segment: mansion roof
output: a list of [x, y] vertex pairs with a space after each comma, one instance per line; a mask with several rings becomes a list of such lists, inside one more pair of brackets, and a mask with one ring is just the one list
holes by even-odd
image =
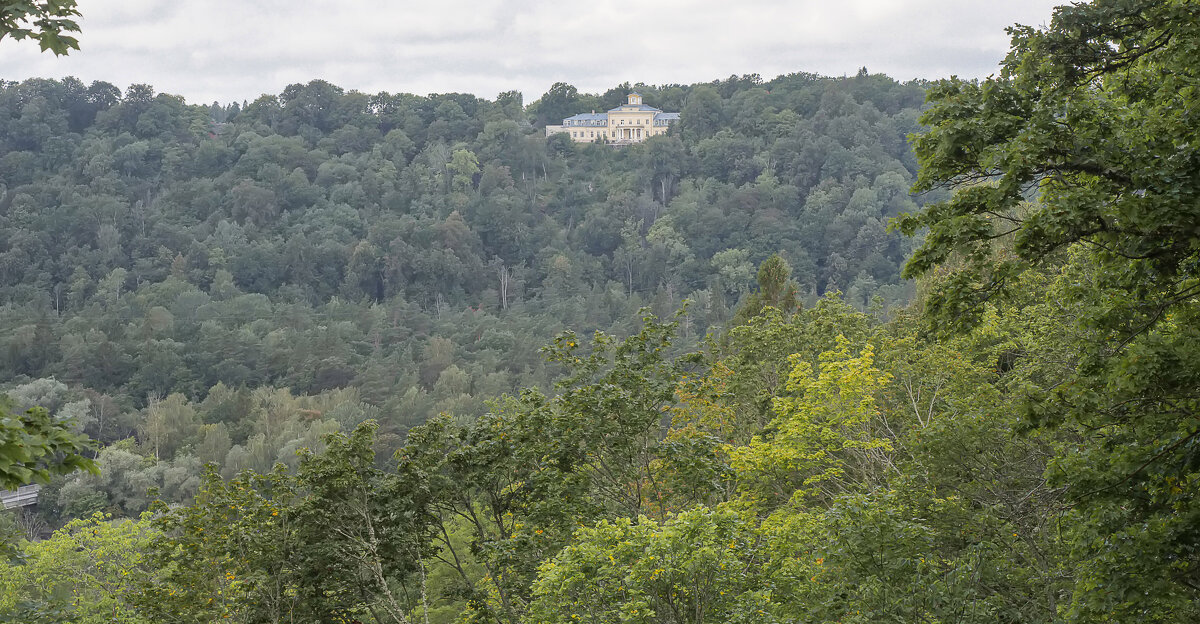
[[623, 112], [627, 111], [648, 112], [662, 112], [661, 110], [644, 104], [624, 104], [609, 110], [609, 112]]
[[[582, 113], [564, 119], [564, 125], [575, 125], [570, 122], [586, 122], [607, 121], [609, 113]], [[675, 120], [679, 119], [680, 113], [676, 112], [672, 113], [664, 112], [659, 109], [640, 104], [637, 112], [655, 112], [654, 120]], [[627, 112], [621, 110], [622, 106], [608, 111], [611, 112]], [[628, 104], [624, 108], [629, 109]]]

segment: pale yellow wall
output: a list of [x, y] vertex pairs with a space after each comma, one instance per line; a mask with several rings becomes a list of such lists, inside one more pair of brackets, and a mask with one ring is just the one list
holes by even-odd
[[[593, 142], [600, 138], [605, 138], [606, 127], [602, 126], [585, 126], [571, 127], [555, 126], [570, 135], [575, 142]], [[547, 137], [551, 134], [550, 129], [550, 125], [547, 128]]]
[[656, 127], [653, 124], [654, 112], [637, 111], [635, 106], [626, 105], [608, 113], [608, 118], [610, 134], [620, 139], [626, 139], [626, 134], [632, 135], [628, 139], [636, 141], [649, 138]]

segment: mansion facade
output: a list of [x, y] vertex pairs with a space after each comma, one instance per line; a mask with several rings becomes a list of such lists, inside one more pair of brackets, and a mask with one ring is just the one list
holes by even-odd
[[603, 113], [583, 113], [564, 119], [562, 125], [546, 126], [546, 136], [565, 133], [576, 142], [603, 142], [615, 145], [637, 143], [666, 132], [671, 125], [678, 121], [680, 113], [668, 113], [642, 103], [642, 96], [635, 92], [629, 94], [627, 103]]

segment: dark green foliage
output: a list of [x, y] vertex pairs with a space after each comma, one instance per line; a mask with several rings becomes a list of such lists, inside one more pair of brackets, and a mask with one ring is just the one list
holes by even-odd
[[416, 474], [396, 474], [378, 469], [375, 459], [375, 422], [366, 422], [347, 435], [331, 435], [325, 452], [305, 455], [296, 478], [306, 494], [294, 512], [299, 543], [306, 545], [298, 551], [296, 562], [301, 574], [298, 595], [307, 602], [315, 620], [330, 621], [340, 613], [350, 613], [362, 602], [373, 602], [375, 610], [390, 614], [384, 620], [403, 621], [402, 606], [421, 592], [420, 585], [402, 588], [404, 592], [397, 597], [390, 586], [391, 578], [415, 579], [422, 570], [423, 561], [434, 552], [430, 545], [434, 532], [434, 518], [427, 510], [431, 494]]
[[[441, 547], [451, 549], [450, 528], [456, 522], [465, 522], [469, 528], [471, 554], [487, 569], [491, 584], [477, 586], [469, 599], [475, 620], [516, 622], [525, 611], [538, 565], [564, 545], [579, 523], [612, 516], [634, 517], [658, 505], [654, 495], [642, 488], [654, 482], [654, 453], [683, 363], [667, 358], [676, 325], [645, 317], [641, 331], [620, 342], [599, 332], [586, 348], [572, 332], [560, 336], [546, 352], [551, 360], [563, 364], [569, 373], [556, 384], [561, 393], [551, 399], [534, 390], [506, 400], [476, 422], [460, 425], [443, 416], [413, 431], [401, 453], [401, 472], [426, 478], [433, 495], [431, 508], [442, 519]], [[459, 556], [450, 549], [439, 557], [457, 569], [467, 583], [474, 581], [457, 563]], [[486, 595], [494, 587], [498, 600]]]
[[[535, 350], [564, 327], [627, 334], [642, 305], [667, 315], [692, 298], [681, 332], [689, 342], [725, 322], [754, 282], [745, 269], [776, 253], [793, 267], [797, 301], [812, 301], [827, 290], [848, 289], [861, 307], [875, 292], [894, 303], [909, 296], [896, 275], [907, 244], [885, 231], [884, 219], [913, 203], [902, 191], [912, 178], [903, 142], [921, 89], [874, 77], [870, 92], [854, 81], [803, 75], [763, 81], [748, 76], [707, 85], [620, 87], [598, 98], [560, 84], [524, 111], [510, 94], [493, 102], [465, 95], [360, 94], [317, 80], [241, 106], [195, 106], [141, 84], [122, 91], [106, 83], [42, 80], [2, 84], [0, 99], [0, 296], [7, 303], [0, 321], [0, 376], [61, 379], [136, 407], [177, 392], [199, 402], [212, 387], [288, 387], [299, 395], [355, 386], [381, 414], [382, 430], [396, 435], [442, 410], [478, 416], [489, 393], [547, 386], [553, 374]], [[615, 105], [634, 87], [655, 105], [690, 111], [709, 124], [624, 149], [557, 144], [529, 125], [527, 114], [557, 120], [580, 110]], [[427, 358], [434, 340], [446, 340], [448, 360]], [[92, 431], [108, 442], [133, 434], [133, 430]], [[803, 159], [790, 155], [793, 144], [811, 149]], [[229, 431], [236, 445], [250, 432]]]
[[[78, 427], [108, 445], [96, 457], [101, 473], [52, 479], [29, 536], [45, 535], [69, 516], [102, 511], [131, 518], [161, 498], [160, 518], [140, 608], [148, 621], [402, 621], [455, 616], [517, 622], [526, 615], [541, 566], [572, 541], [580, 523], [645, 516], [664, 525], [695, 505], [728, 502], [737, 493], [723, 446], [761, 434], [794, 351], [814, 362], [844, 335], [861, 350], [871, 321], [859, 311], [875, 293], [894, 304], [909, 296], [897, 273], [909, 244], [884, 228], [886, 218], [916, 207], [906, 193], [914, 163], [902, 136], [912, 130], [923, 87], [870, 76], [848, 80], [796, 74], [765, 82], [751, 75], [697, 86], [623, 86], [596, 97], [561, 84], [527, 109], [510, 93], [493, 102], [466, 95], [360, 94], [318, 80], [248, 104], [194, 106], [148, 87], [38, 80], [0, 84], [0, 330], [0, 372], [21, 388], [55, 385], [60, 411], [81, 414]], [[616, 106], [633, 87], [657, 106], [695, 116], [667, 136], [620, 150], [547, 138], [534, 128], [573, 113]], [[695, 399], [737, 410], [736, 431], [677, 436]], [[717, 363], [733, 367], [733, 394], [683, 389]], [[749, 322], [709, 355], [680, 356], [729, 322], [737, 308]], [[754, 590], [727, 603], [744, 622], [770, 601]], [[733, 533], [739, 535], [759, 524], [722, 513]], [[830, 294], [843, 287], [854, 296], [852, 307]], [[707, 553], [684, 568], [701, 574]], [[545, 359], [538, 347], [560, 334]]]
[[[80, 574], [81, 596], [108, 596], [146, 621], [585, 622], [664, 624], [735, 622], [1190, 623], [1199, 619], [1200, 433], [1200, 330], [1195, 101], [1200, 12], [1193, 1], [1103, 0], [1060, 8], [1046, 30], [1017, 27], [1002, 75], [980, 83], [946, 80], [930, 87], [929, 132], [916, 138], [920, 189], [937, 202], [919, 212], [906, 191], [916, 164], [901, 138], [916, 129], [921, 85], [901, 85], [863, 69], [854, 78], [736, 76], [704, 86], [636, 86], [650, 102], [685, 111], [678, 131], [622, 150], [539, 137], [529, 123], [619, 103], [628, 85], [595, 97], [562, 83], [524, 112], [514, 97], [359, 95], [316, 80], [242, 107], [191, 107], [140, 84], [123, 94], [101, 83], [29, 81], [0, 88], [3, 195], [0, 199], [1, 372], [63, 378], [14, 381], [13, 399], [44, 406], [105, 442], [97, 474], [50, 480], [44, 517], [109, 511], [130, 517], [149, 505], [148, 488], [183, 506], [160, 507], [145, 569], [116, 582]], [[0, 568], [0, 616], [30, 620], [75, 618], [95, 604], [45, 599], [50, 562], [112, 560], [94, 541], [57, 535], [54, 556]], [[905, 270], [920, 277], [920, 311], [888, 307], [904, 297], [895, 262], [909, 249], [882, 224], [898, 214], [901, 231], [927, 234]], [[3, 533], [46, 534], [37, 514], [24, 514]], [[670, 314], [684, 297], [694, 299], [668, 324], [637, 308]], [[133, 562], [140, 547], [113, 544]]]
[[899, 221], [905, 233], [929, 227], [928, 235], [905, 269], [912, 276], [950, 266], [925, 302], [932, 322], [944, 326], [976, 323], [993, 303], [1022, 296], [1020, 275], [1033, 267], [1064, 272], [1057, 294], [1065, 310], [1054, 315], [1077, 332], [1061, 379], [1031, 391], [1027, 407], [1029, 422], [1078, 436], [1049, 467], [1051, 482], [1067, 486], [1071, 525], [1067, 535], [1082, 576], [1066, 614], [1079, 621], [1151, 621], [1163, 614], [1194, 618], [1200, 594], [1200, 565], [1195, 534], [1200, 408], [1195, 396], [1200, 370], [1196, 363], [1197, 205], [1200, 200], [1195, 112], [1200, 84], [1192, 68], [1200, 47], [1200, 6], [1193, 2], [1103, 1], [1058, 8], [1048, 29], [1014, 28], [1012, 49], [999, 76], [980, 83], [946, 80], [930, 88], [932, 107], [923, 118], [932, 130], [914, 143], [923, 168], [916, 189], [957, 188], [953, 197]]
[[80, 15], [75, 0], [17, 0], [0, 3], [0, 40], [7, 36], [17, 40], [28, 39], [36, 39], [42, 51], [50, 51], [59, 56], [67, 54], [70, 49], [79, 50], [78, 39], [63, 33], [80, 31], [78, 24], [74, 19]]
[[167, 510], [155, 521], [157, 532], [148, 549], [149, 564], [160, 573], [144, 588], [139, 602], [143, 614], [156, 621], [209, 622], [231, 617], [244, 622], [310, 621], [315, 622], [350, 621], [369, 616], [380, 622], [408, 622], [406, 614], [421, 586], [392, 588], [393, 579], [414, 579], [427, 553], [432, 519], [425, 511], [427, 492], [415, 481], [376, 468], [374, 458], [375, 424], [367, 421], [351, 433], [331, 435], [325, 452], [307, 453], [294, 477], [280, 465], [267, 475], [244, 473], [226, 482], [211, 467], [205, 473], [199, 493], [190, 505]]

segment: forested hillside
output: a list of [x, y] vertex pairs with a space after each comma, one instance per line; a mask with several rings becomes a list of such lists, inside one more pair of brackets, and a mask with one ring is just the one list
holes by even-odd
[[[515, 98], [364, 96], [315, 82], [242, 107], [187, 107], [173, 97], [46, 80], [6, 86], [3, 280], [8, 404], [0, 404], [0, 479], [47, 482], [37, 513], [0, 514], [0, 547], [20, 556], [0, 566], [0, 619], [25, 623], [706, 624], [958, 623], [963, 624], [1190, 624], [1200, 620], [1200, 130], [1200, 2], [1099, 0], [1060, 7], [1047, 28], [1012, 28], [1012, 48], [998, 75], [977, 82], [952, 78], [917, 87], [866, 74], [842, 80], [802, 75], [639, 90], [652, 102], [685, 115], [669, 136], [621, 149], [540, 138], [536, 125], [619, 101], [626, 88], [591, 97], [562, 84], [525, 109]], [[900, 137], [916, 128], [911, 155]]]
[[39, 404], [74, 421], [102, 445], [102, 476], [50, 495], [52, 525], [95, 508], [134, 514], [146, 509], [148, 483], [175, 501], [194, 493], [201, 464], [215, 461], [228, 474], [297, 461], [294, 451], [370, 418], [381, 422], [381, 447], [390, 455], [408, 428], [444, 411], [468, 420], [484, 413], [485, 400], [526, 387], [548, 388], [559, 367], [547, 365], [538, 350], [562, 329], [629, 334], [643, 306], [668, 316], [690, 298], [681, 332], [681, 349], [722, 326], [753, 285], [756, 265], [776, 252], [790, 262], [805, 302], [837, 289], [863, 309], [878, 295], [888, 304], [904, 303], [910, 290], [897, 277], [910, 243], [885, 229], [888, 218], [915, 208], [908, 194], [916, 164], [904, 137], [914, 131], [924, 89], [864, 73], [848, 80], [796, 74], [765, 82], [751, 76], [695, 86], [639, 87], [648, 101], [685, 115], [671, 136], [620, 149], [545, 138], [540, 123], [624, 101], [629, 84], [592, 97], [561, 84], [526, 108], [517, 93], [490, 101], [463, 94], [419, 96], [346, 92], [320, 80], [242, 105], [193, 106], [148, 87], [42, 80], [3, 84], [0, 93], [0, 374], [20, 410]]

